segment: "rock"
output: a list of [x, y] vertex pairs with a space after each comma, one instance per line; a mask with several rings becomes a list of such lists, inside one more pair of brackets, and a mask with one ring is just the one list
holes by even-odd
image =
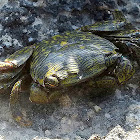
[[0, 9], [6, 4], [8, 3], [8, 0], [1, 0], [0, 3]]
[[0, 46], [0, 56], [4, 53], [4, 49], [3, 46]]
[[55, 139], [45, 138], [41, 138], [37, 136], [38, 137], [36, 137], [31, 140], [64, 140], [62, 139]]
[[130, 105], [128, 108], [128, 113], [126, 115], [126, 122], [125, 122], [127, 126], [131, 128], [132, 129], [133, 127], [133, 129], [140, 124], [140, 104], [138, 101], [138, 103]]
[[139, 9], [136, 5], [132, 7], [131, 7], [128, 13], [131, 15], [136, 16], [140, 15], [139, 14]]
[[24, 7], [28, 9], [30, 9], [34, 8], [33, 4], [34, 3], [28, 0], [20, 0], [20, 7]]
[[140, 139], [140, 129], [137, 128], [131, 131], [127, 131], [127, 132], [119, 125], [117, 126], [108, 133], [106, 137], [105, 135], [105, 138], [100, 139], [103, 140], [112, 140], [110, 139], [119, 140], [132, 140], [132, 139], [136, 140]]
[[64, 107], [70, 107], [72, 104], [72, 102], [69, 96], [67, 95], [62, 95], [64, 96], [60, 97], [59, 101], [61, 106]]
[[94, 135], [94, 134], [87, 140], [101, 140], [101, 139], [98, 135]]
[[118, 99], [122, 99], [123, 98], [122, 94], [120, 90], [116, 89], [115, 94], [117, 98]]
[[49, 130], [45, 130], [45, 136], [47, 137], [51, 136], [51, 132]]
[[107, 114], [106, 112], [105, 117], [109, 119], [110, 118], [111, 118], [110, 114], [108, 112]]
[[102, 111], [101, 110], [101, 108], [99, 106], [95, 105], [94, 108], [96, 112]]

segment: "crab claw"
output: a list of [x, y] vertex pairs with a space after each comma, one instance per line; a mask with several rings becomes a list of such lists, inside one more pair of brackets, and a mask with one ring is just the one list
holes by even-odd
[[0, 71], [5, 71], [15, 68], [17, 68], [22, 65], [28, 60], [31, 55], [33, 51], [33, 47], [25, 47], [17, 51], [11, 55], [6, 59], [5, 58], [4, 62], [0, 62]]
[[51, 103], [58, 100], [62, 95], [62, 89], [57, 90], [49, 89], [44, 88], [40, 86], [38, 86], [38, 84], [34, 82], [32, 82], [30, 90], [30, 98], [29, 98], [31, 102], [33, 102], [39, 104], [46, 104]]
[[32, 47], [26, 46], [28, 47], [25, 47], [17, 51], [11, 55], [6, 59], [5, 60], [6, 63], [11, 63], [16, 67], [18, 67], [25, 63], [29, 58], [31, 55], [33, 51], [33, 47]]
[[115, 70], [114, 73], [118, 79], [118, 82], [121, 84], [123, 84], [131, 78], [135, 72], [135, 70], [133, 66], [131, 64], [129, 60], [124, 57], [121, 57], [120, 61], [118, 61], [118, 65]]
[[7, 61], [3, 62], [0, 62], [0, 71], [2, 71], [14, 68], [15, 66], [13, 63], [9, 62], [5, 62]]
[[2, 62], [0, 62], [0, 93], [4, 93], [7, 89], [11, 89], [11, 88], [17, 80], [23, 71], [22, 71], [25, 65], [25, 63], [29, 58], [31, 55], [33, 51], [33, 47], [25, 47], [17, 51], [11, 55], [6, 59]]

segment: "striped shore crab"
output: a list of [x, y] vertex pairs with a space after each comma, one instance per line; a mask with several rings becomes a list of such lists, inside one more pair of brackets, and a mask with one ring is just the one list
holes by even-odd
[[[71, 32], [66, 32], [60, 35], [56, 35], [47, 40], [44, 40], [37, 44], [29, 46], [17, 51], [13, 54], [8, 57], [4, 62], [0, 62], [0, 71], [1, 73], [0, 78], [1, 90], [3, 90], [10, 86], [14, 85], [11, 92], [10, 99], [10, 105], [13, 117], [20, 125], [25, 126], [31, 125], [31, 123], [21, 110], [20, 106], [19, 97], [22, 92], [22, 95], [25, 85], [30, 87], [30, 101], [37, 103], [48, 103], [53, 101], [57, 99], [61, 93], [61, 89], [67, 87], [71, 86], [76, 85], [85, 81], [92, 81], [94, 86], [101, 87], [109, 87], [123, 84], [132, 77], [135, 71], [132, 65], [128, 59], [124, 57], [119, 53], [119, 49], [112, 43], [120, 43], [119, 44], [120, 48], [123, 47], [127, 50], [128, 55], [132, 55], [136, 60], [139, 64], [140, 51], [139, 44], [139, 31], [132, 27], [126, 20], [122, 19], [122, 16], [118, 16], [119, 11], [115, 11], [116, 16], [115, 14], [116, 20], [97, 23], [93, 25], [86, 26]], [[22, 71], [25, 71], [25, 67], [30, 70], [27, 73]], [[130, 38], [125, 34], [131, 33]], [[103, 38], [99, 36], [99, 35], [105, 36]], [[24, 74], [26, 76], [19, 76]], [[128, 26], [131, 29], [127, 29]], [[114, 42], [110, 42], [109, 39]], [[29, 79], [29, 75], [32, 77]], [[29, 81], [32, 79], [32, 82]]]

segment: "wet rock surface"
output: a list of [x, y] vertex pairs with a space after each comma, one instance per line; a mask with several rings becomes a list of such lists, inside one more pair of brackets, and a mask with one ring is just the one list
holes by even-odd
[[[96, 97], [91, 95], [96, 91], [91, 91], [91, 94], [87, 94], [84, 90], [75, 89], [70, 91], [71, 94], [65, 94], [58, 102], [47, 105], [41, 105], [31, 104], [28, 100], [28, 95], [25, 95], [25, 103], [23, 100], [23, 105], [28, 114], [33, 121], [33, 126], [29, 128], [23, 128], [19, 126], [13, 121], [9, 107], [9, 95], [1, 95], [0, 102], [1, 109], [0, 110], [0, 139], [5, 140], [16, 140], [14, 139], [23, 140], [45, 140], [52, 139], [75, 140], [82, 140], [93, 139], [94, 135], [98, 135], [104, 139], [125, 139], [127, 140], [133, 137], [140, 139], [139, 133], [140, 117], [140, 72], [138, 67], [135, 76], [126, 85], [112, 91], [112, 95], [108, 90], [102, 92], [103, 96], [106, 92], [109, 96], [104, 96]], [[5, 1], [1, 0], [0, 5], [0, 53], [1, 57], [5, 56], [12, 53], [20, 48], [40, 41], [45, 38], [64, 32], [64, 31], [76, 29], [81, 26], [91, 24], [97, 21], [112, 19], [112, 14], [107, 10], [118, 8], [123, 11], [127, 19], [134, 23], [139, 29], [140, 8], [140, 4], [139, 0], [87, 0], [39, 0], [13, 0]], [[101, 111], [97, 112], [95, 104], [101, 107]]]

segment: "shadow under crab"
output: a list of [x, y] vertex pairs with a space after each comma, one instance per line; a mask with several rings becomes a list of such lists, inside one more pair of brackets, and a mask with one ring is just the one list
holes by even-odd
[[[30, 101], [37, 103], [50, 103], [56, 100], [64, 93], [69, 89], [66, 87], [74, 87], [74, 85], [78, 85], [79, 83], [86, 82], [87, 86], [91, 87], [106, 88], [115, 87], [119, 85], [123, 84], [130, 79], [133, 75], [135, 71], [130, 61], [119, 53], [119, 49], [112, 43], [124, 44], [122, 46], [126, 50], [126, 54], [130, 55], [139, 63], [140, 50], [139, 43], [139, 32], [129, 23], [124, 19], [122, 15], [118, 15], [119, 11], [115, 11], [115, 21], [107, 21], [100, 23], [96, 23], [90, 26], [86, 26], [74, 31], [70, 32], [66, 32], [60, 35], [56, 35], [49, 39], [36, 44], [29, 47], [26, 47], [16, 52], [7, 58], [4, 62], [0, 62], [1, 80], [1, 90], [6, 88], [5, 84], [10, 86], [14, 85], [11, 92], [10, 101], [10, 105], [13, 117], [20, 125], [24, 126], [28, 126], [32, 123], [24, 114], [21, 110], [19, 98], [20, 94], [23, 94], [25, 88], [30, 88]], [[27, 67], [30, 71], [25, 72]], [[132, 35], [127, 36], [128, 32]], [[101, 35], [106, 38], [101, 37], [97, 35]], [[108, 40], [106, 39], [110, 39], [113, 43]], [[2, 75], [7, 74], [7, 77]], [[26, 74], [23, 76], [20, 75]], [[20, 77], [18, 81], [17, 80]]]

